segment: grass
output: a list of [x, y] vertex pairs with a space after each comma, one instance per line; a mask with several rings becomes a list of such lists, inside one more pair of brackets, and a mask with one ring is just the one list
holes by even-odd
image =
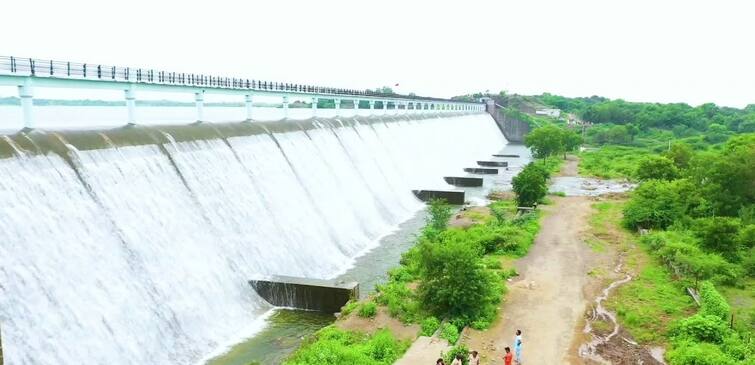
[[595, 150], [587, 151], [580, 154], [580, 158], [579, 171], [581, 176], [591, 176], [601, 178], [624, 178], [631, 179], [635, 172], [639, 161], [651, 153], [648, 149], [636, 147], [622, 146], [606, 146]]
[[[666, 336], [671, 322], [685, 317], [694, 311], [694, 305], [690, 297], [686, 295], [680, 282], [675, 281], [662, 265], [648, 256], [640, 247], [633, 244], [633, 235], [621, 226], [623, 202], [611, 201], [596, 202], [592, 206], [596, 213], [589, 218], [590, 231], [592, 236], [587, 239], [587, 243], [594, 251], [602, 251], [609, 245], [614, 245], [624, 252], [625, 266], [634, 272], [640, 272], [633, 280], [617, 288], [606, 302], [606, 307], [617, 313], [620, 322], [641, 344], [666, 344]], [[587, 274], [597, 277], [601, 277], [606, 273], [598, 268]]]
[[341, 330], [329, 325], [321, 330], [286, 360], [283, 365], [338, 365], [343, 364], [366, 365], [389, 365], [396, 361], [409, 347], [409, 343], [397, 340], [388, 330], [381, 330], [372, 335]]
[[679, 283], [674, 281], [669, 273], [661, 266], [653, 260], [648, 260], [638, 277], [618, 288], [616, 292], [607, 301], [606, 306], [616, 312], [621, 323], [634, 337], [640, 344], [665, 344], [667, 340], [667, 335], [671, 322], [686, 317], [695, 311], [695, 306], [691, 298], [684, 293], [684, 289]]
[[734, 324], [736, 329], [741, 333], [746, 333], [755, 334], [755, 279], [750, 278], [744, 280], [741, 288], [721, 286], [717, 288], [726, 299], [730, 305], [734, 316]]

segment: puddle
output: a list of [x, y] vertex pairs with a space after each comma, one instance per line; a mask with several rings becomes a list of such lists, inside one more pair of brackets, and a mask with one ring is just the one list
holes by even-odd
[[605, 180], [581, 177], [563, 176], [565, 177], [553, 177], [549, 191], [552, 192], [559, 192], [563, 193], [567, 196], [595, 196], [614, 193], [622, 193], [633, 189], [637, 185], [624, 180]]

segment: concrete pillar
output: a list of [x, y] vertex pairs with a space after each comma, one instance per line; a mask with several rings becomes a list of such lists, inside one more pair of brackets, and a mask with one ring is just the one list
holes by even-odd
[[375, 105], [376, 101], [374, 100], [370, 100], [369, 103], [370, 115], [374, 115], [375, 113]]
[[284, 119], [287, 119], [289, 116], [289, 97], [287, 96], [283, 96], [282, 99], [282, 103], [283, 109]]
[[128, 89], [124, 90], [126, 102], [127, 110], [127, 124], [135, 124], [136, 118], [135, 108], [136, 110], [135, 102], [136, 98], [135, 93], [131, 85]]
[[311, 101], [312, 116], [315, 117], [317, 117], [318, 104], [319, 100], [317, 97], [313, 97]]
[[25, 128], [34, 128], [33, 111], [33, 90], [32, 83], [31, 79], [26, 79], [23, 85], [18, 86], [18, 90], [20, 99], [21, 99], [22, 115], [23, 124]]
[[334, 114], [337, 116], [339, 116], [340, 112], [340, 108], [341, 100], [339, 99], [334, 99], [336, 113]]
[[246, 116], [246, 120], [247, 120], [251, 121], [253, 117], [253, 97], [251, 94], [247, 94], [246, 96], [245, 94], [245, 102]]
[[204, 109], [204, 93], [202, 92], [198, 92], [196, 93], [195, 94], [195, 98], [197, 113], [197, 120], [201, 122], [204, 118], [204, 113], [203, 115]]

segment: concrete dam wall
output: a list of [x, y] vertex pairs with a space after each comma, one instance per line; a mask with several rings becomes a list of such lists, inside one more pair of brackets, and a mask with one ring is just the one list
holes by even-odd
[[417, 189], [453, 189], [442, 177], [459, 175], [462, 168], [501, 150], [506, 142], [488, 113], [468, 114], [319, 119], [294, 122], [201, 124], [182, 126], [130, 127], [106, 130], [72, 131], [37, 131], [0, 136], [0, 315], [4, 359], [7, 364], [193, 364], [229, 340], [247, 335], [272, 307], [248, 285], [251, 278], [278, 275], [332, 280], [385, 235], [424, 207], [411, 191]]

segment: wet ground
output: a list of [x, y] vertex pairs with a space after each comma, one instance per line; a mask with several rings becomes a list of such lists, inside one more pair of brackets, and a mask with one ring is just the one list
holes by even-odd
[[559, 176], [552, 179], [549, 191], [553, 193], [561, 192], [568, 196], [594, 196], [618, 193], [623, 193], [632, 189], [637, 185], [624, 180], [603, 180], [574, 176]]

